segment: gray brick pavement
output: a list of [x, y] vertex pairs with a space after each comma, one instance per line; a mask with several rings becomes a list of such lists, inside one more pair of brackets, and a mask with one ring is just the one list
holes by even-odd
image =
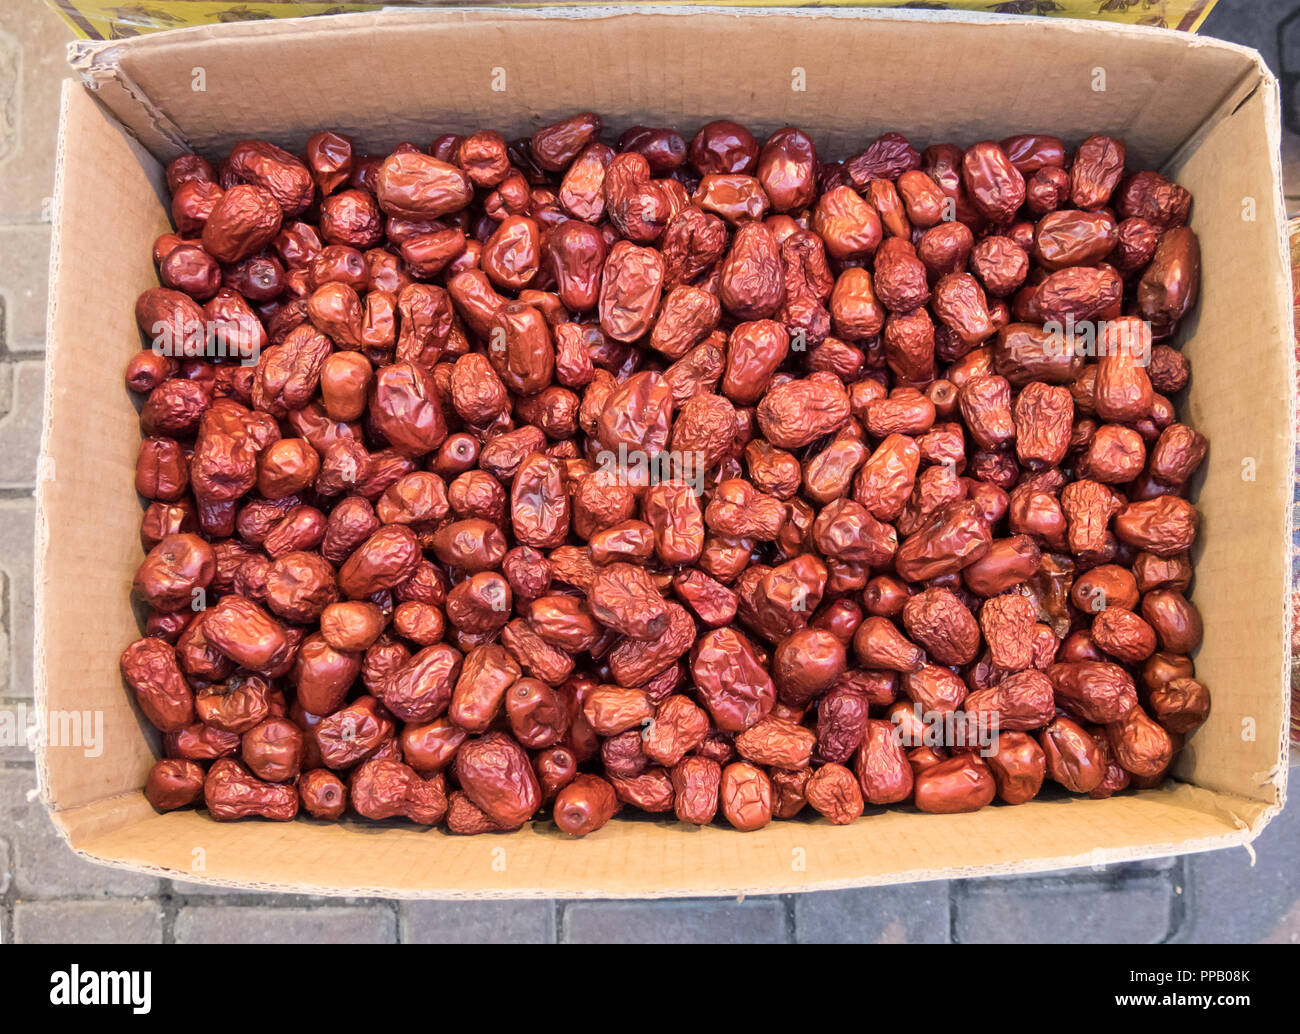
[[451, 901], [404, 902], [399, 909], [401, 939], [403, 943], [423, 944], [556, 943], [557, 911], [554, 901], [455, 902]]
[[184, 942], [262, 943], [285, 942], [523, 943], [706, 942], [888, 943], [1110, 941], [1126, 943], [1300, 941], [1300, 891], [1293, 876], [1300, 822], [1293, 811], [1283, 814], [1257, 843], [1255, 868], [1244, 849], [1052, 875], [919, 884], [790, 896], [677, 901], [481, 902], [383, 902], [254, 894], [151, 879], [94, 866], [76, 859], [54, 832], [38, 803], [24, 800], [31, 769], [0, 770], [0, 916], [12, 911], [12, 937], [81, 940], [107, 928], [100, 917], [122, 916], [122, 936]]
[[1242, 943], [1261, 942], [1300, 943], [1300, 890], [1297, 886], [1297, 868], [1300, 863], [1300, 810], [1294, 801], [1282, 815], [1273, 821], [1253, 845], [1254, 859], [1246, 849], [1240, 848], [1187, 857], [1186, 902], [1187, 921], [1177, 940], [1202, 943]]
[[[49, 221], [60, 81], [70, 74], [64, 58], [64, 42], [70, 36], [62, 20], [43, 3], [32, 0], [0, 5], [0, 254], [5, 256], [0, 272], [0, 360], [43, 351], [49, 239]], [[21, 454], [0, 461], [0, 483], [8, 483], [9, 472], [5, 464], [30, 458]]]
[[1161, 943], [1177, 931], [1181, 909], [1174, 906], [1178, 896], [1174, 869], [1163, 872], [1108, 872], [1039, 877], [1021, 877], [966, 881], [953, 885], [953, 939], [961, 943]]
[[[12, 0], [0, 6], [0, 53], [0, 193], [0, 223], [39, 222], [44, 214], [45, 199], [52, 193], [52, 174], [61, 80], [71, 74], [64, 57], [65, 41], [71, 36], [64, 22], [45, 4], [37, 0]], [[42, 299], [36, 308], [44, 309]]]
[[34, 768], [26, 767], [0, 770], [0, 839], [6, 840], [12, 853], [13, 880], [12, 895], [17, 898], [32, 898], [128, 896], [147, 897], [158, 893], [161, 883], [157, 879], [87, 862], [74, 854], [56, 830], [39, 798], [34, 796], [35, 786]]
[[793, 900], [795, 934], [799, 943], [945, 943], [949, 940], [951, 885], [943, 880], [910, 885], [796, 895]]
[[42, 417], [44, 364], [36, 359], [0, 364], [0, 490], [31, 489], [34, 484]]
[[286, 943], [392, 943], [396, 941], [397, 916], [391, 906], [377, 905], [348, 908], [333, 906], [275, 908], [259, 906], [187, 906], [178, 909], [174, 929], [175, 943], [227, 943], [250, 944]]
[[[26, 730], [30, 727], [35, 715], [31, 700], [4, 699], [0, 697], [0, 764], [28, 765], [34, 761], [34, 752], [29, 748], [26, 738]], [[0, 648], [4, 647], [4, 640], [0, 638]]]
[[100, 944], [123, 943], [132, 944], [161, 943], [163, 936], [164, 911], [156, 900], [120, 900], [98, 901], [55, 900], [57, 901], [19, 901], [13, 908], [14, 943], [71, 943]]
[[34, 501], [29, 498], [0, 499], [0, 616], [4, 617], [0, 625], [0, 697], [26, 699], [32, 698], [32, 665], [34, 626], [33, 610], [34, 604], [33, 581]]
[[787, 941], [790, 918], [786, 901], [775, 898], [754, 898], [749, 900], [721, 899], [646, 902], [642, 901], [602, 901], [569, 903], [564, 909], [561, 928], [566, 943], [625, 943], [631, 941], [656, 944], [729, 943], [783, 943]]
[[268, 904], [317, 904], [342, 901], [353, 903], [360, 899], [333, 899], [322, 896], [300, 895], [238, 890], [214, 885], [194, 883], [173, 880], [168, 882], [164, 890], [172, 896], [188, 900], [192, 899], [199, 903], [206, 903], [205, 899], [216, 898], [229, 901], [243, 901], [247, 903]]
[[12, 867], [12, 849], [8, 840], [0, 837], [0, 896], [6, 895], [12, 881], [11, 871]]
[[0, 345], [5, 356], [25, 355], [42, 352], [44, 345], [45, 319], [45, 303], [47, 291], [50, 226], [43, 224], [0, 226], [0, 254], [6, 255], [6, 261], [0, 265], [0, 294], [4, 307], [3, 320], [0, 324]]

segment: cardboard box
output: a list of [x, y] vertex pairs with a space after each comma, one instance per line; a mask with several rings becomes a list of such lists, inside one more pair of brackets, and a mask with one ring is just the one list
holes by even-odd
[[[1280, 183], [1278, 86], [1255, 52], [1225, 43], [1143, 28], [946, 14], [704, 8], [398, 12], [199, 28], [74, 49], [86, 85], [65, 90], [60, 130], [47, 363], [48, 382], [37, 535], [37, 701], [52, 714], [91, 708], [104, 716], [103, 754], [47, 746], [38, 757], [42, 789], [56, 823], [78, 853], [106, 864], [217, 884], [335, 894], [412, 897], [657, 896], [787, 892], [1098, 864], [1249, 843], [1285, 802], [1293, 365], [1287, 256]], [[696, 126], [721, 115], [741, 118], [761, 135], [791, 122], [811, 132], [826, 155], [850, 155], [883, 130], [902, 129], [916, 142], [973, 141], [1024, 130], [1053, 130], [1075, 143], [1091, 131], [1125, 137], [1133, 167], [1159, 167], [1190, 189], [1204, 257], [1202, 300], [1182, 332], [1195, 377], [1185, 416], [1213, 442], [1198, 503], [1204, 516], [1194, 597], [1206, 620], [1196, 667], [1213, 691], [1214, 714], [1189, 742], [1167, 787], [1104, 800], [1054, 799], [948, 817], [895, 808], [840, 828], [810, 819], [774, 823], [751, 835], [660, 820], [621, 820], [578, 842], [543, 821], [512, 835], [460, 838], [399, 823], [215, 823], [199, 812], [155, 814], [139, 791], [158, 745], [117, 674], [119, 651], [139, 633], [127, 597], [140, 552], [133, 466], [140, 432], [120, 371], [140, 343], [131, 308], [138, 292], [156, 283], [150, 243], [169, 227], [161, 163], [187, 147], [217, 157], [244, 136], [263, 136], [295, 150], [319, 126], [350, 133], [364, 152], [489, 125], [520, 135], [569, 112], [599, 109], [613, 131], [636, 123]], [[505, 92], [490, 87], [505, 69]]]

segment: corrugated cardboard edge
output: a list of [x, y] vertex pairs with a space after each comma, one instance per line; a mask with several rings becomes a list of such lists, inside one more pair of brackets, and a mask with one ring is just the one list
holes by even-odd
[[[36, 484], [34, 492], [35, 504], [33, 556], [33, 586], [34, 590], [33, 695], [38, 714], [46, 713], [48, 706], [46, 660], [44, 638], [46, 595], [43, 589], [45, 578], [45, 560], [49, 539], [49, 529], [45, 509], [45, 486], [54, 479], [53, 460], [49, 452], [49, 441], [52, 430], [52, 408], [50, 404], [55, 388], [55, 364], [47, 356], [44, 369], [42, 420]], [[72, 80], [64, 80], [61, 90], [59, 128], [57, 133], [51, 217], [52, 227], [48, 271], [48, 291], [45, 335], [48, 351], [57, 348], [56, 324], [58, 301], [56, 288], [61, 263], [62, 225], [60, 214], [65, 186], [65, 140], [62, 128], [66, 123], [65, 112], [70, 91], [81, 88]], [[44, 744], [40, 744], [36, 752], [35, 766], [41, 797], [53, 817], [55, 812], [49, 788], [48, 760]], [[57, 818], [54, 824], [66, 841], [69, 835]]]
[[[693, 897], [742, 897], [750, 895], [792, 894], [943, 880], [1023, 875], [1111, 865], [1242, 846], [1248, 849], [1263, 814], [1250, 824], [1223, 804], [1230, 797], [1178, 783], [1176, 790], [1186, 805], [1217, 814], [1238, 827], [1235, 831], [1191, 840], [1179, 840], [1128, 848], [1102, 848], [1021, 862], [911, 870], [905, 872], [831, 879], [804, 879], [786, 884], [737, 882], [729, 886], [675, 886], [667, 889], [641, 888], [632, 893], [606, 887], [566, 887], [559, 894], [553, 886], [502, 886], [487, 890], [423, 889], [395, 888], [381, 883], [344, 885], [228, 879], [209, 876], [203, 873], [106, 859], [90, 851], [74, 848], [75, 853], [86, 859], [118, 870], [201, 885], [247, 891], [291, 893], [340, 898], [376, 897], [398, 900], [481, 900], [562, 898], [566, 900], [631, 898], [642, 899], [667, 899]], [[140, 794], [123, 794], [108, 800], [126, 803], [142, 802]], [[1243, 801], [1243, 810], [1261, 807], [1258, 803]], [[72, 811], [88, 811], [101, 803]], [[1188, 796], [1205, 800], [1187, 801]]]
[[[45, 561], [50, 537], [50, 529], [46, 511], [46, 494], [57, 473], [50, 447], [52, 429], [52, 400], [59, 387], [54, 359], [62, 343], [56, 331], [58, 320], [58, 288], [64, 242], [65, 222], [62, 218], [66, 164], [64, 129], [69, 98], [84, 87], [74, 80], [64, 79], [61, 89], [59, 127], [57, 131], [51, 217], [52, 230], [49, 256], [46, 325], [46, 357], [44, 371], [42, 420], [36, 482], [33, 549], [34, 627], [33, 650], [33, 698], [38, 714], [46, 714], [48, 707], [47, 667], [44, 630], [46, 625]], [[48, 746], [40, 741], [34, 757], [40, 794], [66, 841], [68, 835], [60, 824], [49, 788]], [[127, 142], [145, 160], [152, 160], [141, 143], [128, 133]]]
[[[745, 19], [774, 16], [885, 21], [946, 22], [1030, 27], [1050, 24], [1052, 31], [1096, 35], [1100, 23], [1071, 18], [1029, 19], [1021, 16], [979, 12], [889, 8], [739, 7], [698, 4], [668, 7], [639, 4], [581, 7], [493, 8], [478, 6], [453, 6], [421, 9], [391, 8], [382, 11], [198, 26], [148, 34], [121, 41], [76, 40], [67, 45], [69, 63], [121, 122], [147, 149], [164, 160], [189, 149], [184, 134], [163, 109], [136, 84], [120, 65], [124, 54], [161, 44], [190, 43], [198, 46], [218, 33], [222, 39], [306, 33], [347, 32], [374, 24], [413, 24], [452, 17], [480, 18], [601, 20], [636, 14], [683, 18], [702, 12]], [[1148, 38], [1177, 35], [1191, 48], [1212, 47], [1244, 54], [1271, 76], [1256, 50], [1236, 44], [1167, 29], [1105, 22], [1106, 32]]]
[[[1278, 232], [1277, 246], [1281, 260], [1281, 273], [1274, 293], [1280, 308], [1283, 326], [1293, 326], [1290, 245], [1281, 153], [1282, 133], [1282, 112], [1280, 83], [1256, 50], [1253, 57], [1259, 69], [1267, 116], [1266, 120], [1274, 178], [1278, 188], [1273, 199]], [[1286, 805], [1290, 747], [1290, 724], [1284, 720], [1280, 730], [1279, 761], [1270, 781], [1276, 789], [1277, 803], [1258, 818], [1255, 837]], [[1284, 642], [1279, 683], [1282, 688], [1284, 713], [1289, 712], [1292, 668], [1290, 629], [1294, 627], [1294, 593], [1284, 590], [1282, 602], [1284, 617]], [[1288, 454], [1294, 457], [1297, 447], [1297, 423], [1298, 409], [1296, 391], [1288, 391]], [[1281, 524], [1280, 537], [1289, 563], [1291, 555], [1292, 505], [1286, 505], [1279, 516]], [[1286, 356], [1290, 384], [1295, 386], [1297, 374], [1296, 348], [1292, 347]]]
[[[1230, 117], [1259, 90], [1265, 106], [1270, 159], [1276, 190], [1273, 198], [1274, 216], [1278, 231], [1276, 245], [1280, 261], [1280, 270], [1274, 286], [1273, 296], [1278, 307], [1281, 327], [1292, 326], [1290, 246], [1281, 154], [1282, 130], [1280, 82], [1257, 51], [1250, 48], [1241, 48], [1256, 64], [1258, 79], [1257, 85], [1243, 96], [1227, 99], [1232, 110], [1218, 112], [1206, 124], [1202, 133], [1225, 117]], [[1279, 732], [1278, 763], [1271, 771], [1258, 774], [1261, 786], [1270, 784], [1274, 787], [1276, 803], [1268, 807], [1251, 825], [1252, 841], [1286, 804], [1290, 748], [1289, 722], [1283, 721]], [[1278, 675], [1284, 713], [1290, 709], [1292, 660], [1289, 630], [1294, 626], [1293, 594], [1288, 586], [1283, 590], [1281, 604], [1284, 617], [1281, 668]], [[1291, 561], [1292, 504], [1288, 501], [1279, 514], [1279, 542], [1288, 566]], [[1288, 420], [1287, 431], [1288, 455], [1294, 457], [1297, 447], [1297, 400], [1295, 391], [1288, 391]], [[1296, 384], [1297, 362], [1293, 346], [1286, 355], [1289, 384]], [[1202, 134], [1198, 133], [1184, 144], [1170, 161], [1175, 162], [1183, 152], [1194, 147]]]
[[395, 900], [455, 900], [478, 901], [523, 899], [602, 900], [623, 899], [650, 900], [795, 894], [951, 880], [1054, 873], [1061, 870], [1089, 868], [1219, 850], [1236, 846], [1247, 847], [1254, 836], [1244, 833], [1159, 845], [1153, 850], [1108, 850], [1048, 859], [1032, 863], [1008, 863], [1004, 865], [909, 871], [901, 880], [898, 875], [807, 881], [785, 885], [739, 885], [729, 888], [673, 888], [668, 890], [640, 889], [631, 893], [597, 889], [568, 888], [558, 893], [554, 887], [505, 887], [489, 891], [411, 890], [372, 885], [344, 887], [298, 883], [252, 882], [220, 879], [154, 866], [138, 866], [111, 860], [74, 848], [74, 853], [88, 861], [121, 871], [216, 888], [264, 893], [285, 893], [338, 898], [379, 898]]
[[[1139, 860], [1249, 844], [1285, 805], [1289, 739], [1284, 722], [1276, 768], [1259, 774], [1260, 785], [1274, 787], [1274, 803], [1264, 805], [1248, 823], [1224, 803], [1231, 795], [1204, 792], [1201, 811], [1217, 814], [1238, 828], [1233, 832], [1191, 841], [1098, 850], [1024, 862], [910, 871], [904, 877], [907, 882], [1027, 873]], [[128, 46], [147, 44], [154, 35], [126, 43], [70, 45], [70, 59], [99, 99], [147, 150], [167, 154], [184, 147], [184, 136], [117, 65]], [[550, 897], [553, 889], [512, 887], [486, 892], [407, 890], [381, 886], [346, 887], [217, 879], [196, 873], [106, 859], [78, 846], [71, 849], [82, 858], [117, 869], [219, 887], [265, 891], [281, 891], [343, 897], [376, 896], [410, 899], [485, 899]], [[699, 8], [629, 8], [545, 9], [511, 14], [544, 17], [612, 17], [633, 12], [685, 16], [701, 9], [738, 16], [784, 15], [975, 22], [1014, 22], [1018, 19], [959, 12], [716, 8], [704, 4]], [[1245, 54], [1257, 66], [1257, 84], [1231, 96], [1209, 125], [1228, 115], [1260, 88], [1265, 91], [1271, 160], [1278, 189], [1274, 202], [1280, 232], [1278, 242], [1284, 271], [1290, 270], [1284, 200], [1281, 188], [1281, 110], [1279, 84], [1256, 51], [1225, 42], [1186, 37], [1187, 46], [1218, 46]], [[52, 477], [47, 446], [50, 429], [48, 406], [45, 411], [36, 497], [34, 579], [39, 591], [35, 594], [34, 693], [37, 708], [47, 707], [44, 643], [44, 556], [50, 534], [44, 511], [45, 486]], [[635, 897], [738, 896], [753, 893], [791, 893], [899, 883], [898, 874], [774, 885], [638, 891]], [[56, 285], [62, 245], [60, 212], [64, 177], [63, 139], [60, 135], [56, 157], [54, 203], [55, 232], [51, 244], [47, 334], [51, 349], [58, 346], [52, 331], [57, 314]], [[332, 27], [318, 19], [294, 19], [275, 23], [256, 22], [220, 27], [221, 34], [315, 31]], [[48, 791], [48, 762], [43, 748], [37, 752], [36, 765], [41, 794], [63, 839], [71, 845], [67, 820], [78, 810], [55, 812]], [[457, 8], [428, 12], [395, 12], [336, 16], [347, 29], [369, 20], [463, 13], [470, 9]], [[1061, 19], [1052, 23], [1059, 30], [1096, 32], [1095, 24]], [[1295, 450], [1296, 401], [1292, 395], [1289, 407], [1288, 435], [1291, 453]], [[210, 26], [167, 33], [171, 36], [192, 35], [197, 43], [213, 32]], [[1289, 651], [1285, 649], [1279, 683], [1285, 692], [1290, 672]], [[1290, 508], [1281, 517], [1280, 542], [1289, 543]], [[568, 890], [565, 897], [611, 897], [610, 892]], [[55, 390], [53, 362], [46, 362], [46, 398]], [[1288, 300], [1285, 317], [1290, 320], [1290, 280], [1275, 293]], [[1161, 34], [1163, 30], [1124, 26], [1113, 31]], [[82, 87], [66, 81], [60, 107], [66, 107], [69, 91]], [[1291, 596], [1285, 592], [1282, 604], [1290, 626]], [[1288, 365], [1294, 380], [1295, 356], [1288, 354]], [[134, 799], [128, 794], [105, 801]]]
[[[1282, 326], [1293, 326], [1290, 246], [1281, 154], [1282, 131], [1280, 82], [1256, 49], [1214, 40], [1249, 57], [1255, 67], [1255, 76], [1243, 78], [1239, 89], [1232, 91], [1198, 131], [1186, 140], [1169, 159], [1165, 166], [1177, 166], [1184, 155], [1194, 150], [1213, 128], [1232, 116], [1256, 94], [1261, 94], [1265, 108], [1270, 162], [1276, 187], [1272, 201], [1278, 233], [1276, 245], [1280, 259], [1280, 268], [1273, 293]], [[1280, 731], [1277, 763], [1274, 768], [1256, 775], [1261, 787], [1272, 785], [1276, 799], [1250, 825], [1251, 834], [1243, 843], [1252, 841], [1286, 805], [1290, 750], [1289, 723], [1283, 722]], [[1283, 589], [1281, 604], [1283, 613], [1281, 667], [1278, 677], [1284, 713], [1290, 710], [1292, 657], [1289, 630], [1293, 627], [1294, 613], [1293, 592]], [[1278, 541], [1287, 565], [1291, 563], [1292, 503], [1288, 502], [1277, 515], [1279, 522]], [[1296, 455], [1298, 410], [1296, 392], [1290, 391], [1288, 395], [1287, 443], [1289, 456]], [[1295, 348], [1290, 348], [1285, 356], [1289, 383], [1296, 384], [1297, 368]]]

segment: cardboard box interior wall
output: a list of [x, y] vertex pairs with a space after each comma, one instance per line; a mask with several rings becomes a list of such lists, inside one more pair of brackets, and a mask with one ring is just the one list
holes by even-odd
[[[79, 48], [74, 55], [86, 85], [70, 85], [63, 97], [51, 285], [45, 426], [37, 537], [37, 697], [49, 711], [96, 709], [104, 714], [103, 754], [49, 746], [38, 757], [43, 791], [56, 823], [78, 852], [109, 864], [224, 884], [391, 896], [643, 896], [794, 891], [1098, 863], [1248, 843], [1285, 801], [1292, 350], [1280, 183], [1278, 86], [1254, 52], [1211, 40], [1135, 28], [948, 15], [698, 9], [396, 12], [201, 28]], [[554, 118], [586, 108], [602, 112], [612, 133], [635, 123], [694, 127], [714, 117], [740, 117], [761, 136], [787, 123], [810, 130], [825, 155], [850, 155], [880, 132], [899, 128], [917, 142], [970, 141], [1028, 130], [1056, 131], [1073, 144], [1092, 131], [1125, 137], [1132, 167], [1159, 167], [1191, 189], [1204, 260], [1201, 305], [1181, 333], [1195, 373], [1186, 417], [1213, 442], [1198, 502], [1204, 518], [1194, 596], [1206, 622], [1196, 667], [1213, 691], [1214, 714], [1183, 751], [1169, 786], [1107, 800], [1055, 799], [946, 817], [892, 809], [841, 828], [810, 820], [774, 823], [752, 835], [661, 821], [617, 821], [584, 841], [567, 841], [546, 821], [509, 836], [460, 838], [399, 823], [216, 823], [194, 811], [156, 815], [139, 792], [158, 746], [117, 674], [119, 651], [139, 633], [127, 597], [139, 554], [140, 505], [131, 488], [139, 429], [120, 371], [141, 342], [132, 318], [136, 294], [156, 283], [150, 244], [169, 225], [161, 163], [188, 147], [217, 158], [239, 139], [259, 135], [295, 150], [320, 126], [352, 134], [363, 152], [489, 125], [522, 135]]]

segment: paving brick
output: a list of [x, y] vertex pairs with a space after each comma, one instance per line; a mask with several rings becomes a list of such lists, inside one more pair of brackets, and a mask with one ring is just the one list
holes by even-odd
[[430, 944], [435, 943], [456, 944], [555, 943], [555, 904], [550, 901], [424, 901], [403, 903], [399, 910], [402, 943]]
[[34, 752], [30, 749], [26, 736], [34, 715], [32, 700], [9, 700], [0, 700], [0, 763], [22, 765], [34, 762]]
[[160, 943], [162, 938], [163, 911], [155, 901], [63, 901], [17, 902], [13, 908], [14, 943], [104, 944], [117, 943], [135, 944]]
[[354, 906], [385, 904], [381, 899], [361, 898], [345, 898], [263, 891], [178, 881], [170, 881], [168, 885], [173, 896], [196, 904], [229, 903], [283, 907], [304, 907], [329, 904]]
[[1294, 802], [1266, 828], [1252, 845], [1256, 858], [1252, 867], [1249, 852], [1239, 847], [1187, 857], [1187, 919], [1176, 940], [1195, 943], [1300, 943], [1300, 883], [1297, 879], [1297, 860], [1300, 856], [1300, 807]]
[[32, 557], [34, 546], [34, 501], [30, 498], [0, 500], [0, 697], [31, 700], [32, 694], [32, 645], [34, 632], [33, 611], [34, 606]]
[[269, 892], [245, 890], [227, 887], [176, 881], [172, 881], [172, 893], [176, 896], [187, 898], [203, 898], [207, 899], [226, 898], [247, 899], [250, 903], [301, 904], [325, 902], [326, 898], [301, 895], [283, 895]]
[[[1069, 880], [1077, 878], [1084, 879], [1105, 876], [1113, 878], [1124, 878], [1146, 874], [1167, 872], [1179, 866], [1179, 856], [1166, 857], [1136, 861], [1092, 865], [1051, 871], [1053, 875]], [[999, 879], [1017, 879], [1020, 877], [1000, 877]]]
[[1174, 915], [1176, 891], [1170, 874], [1153, 874], [1119, 877], [1089, 873], [1064, 877], [1020, 877], [970, 881], [958, 885], [954, 898], [954, 938], [960, 943], [1159, 943], [1169, 936]]
[[1123, 876], [1131, 874], [1166, 872], [1176, 868], [1179, 864], [1179, 856], [1170, 856], [1131, 862], [1118, 863], [1105, 867], [1106, 872]]
[[8, 841], [0, 838], [0, 897], [7, 892], [11, 882], [12, 850]]
[[243, 944], [294, 943], [394, 943], [396, 939], [396, 918], [394, 910], [385, 906], [294, 908], [276, 908], [259, 906], [203, 906], [183, 906], [177, 913], [174, 926], [175, 943], [220, 943]]
[[6, 353], [18, 355], [42, 352], [44, 345], [50, 227], [44, 224], [30, 225], [0, 226], [0, 255], [7, 257], [0, 267], [0, 299], [3, 303], [3, 321], [0, 325], [0, 345]]
[[754, 898], [740, 902], [730, 898], [676, 901], [623, 901], [571, 902], [564, 906], [562, 936], [565, 943], [734, 944], [746, 943], [784, 943], [787, 939], [785, 902], [775, 898]]
[[0, 6], [0, 221], [35, 220], [42, 217], [44, 200], [51, 195], [61, 79], [72, 75], [66, 63], [65, 44], [73, 36], [69, 28], [49, 6], [39, 0], [10, 0]]
[[30, 360], [11, 363], [0, 363], [0, 489], [30, 488], [34, 486], [42, 418], [42, 399], [44, 383], [44, 366], [40, 361]]
[[92, 863], [78, 857], [68, 846], [54, 827], [38, 797], [28, 795], [35, 787], [34, 769], [0, 769], [0, 839], [7, 840], [12, 853], [13, 887], [17, 897], [43, 899], [73, 895], [85, 898], [100, 896], [144, 897], [156, 894], [160, 885], [158, 879]]
[[795, 938], [798, 943], [948, 943], [950, 927], [949, 883], [944, 881], [895, 886], [809, 893], [794, 896]]

